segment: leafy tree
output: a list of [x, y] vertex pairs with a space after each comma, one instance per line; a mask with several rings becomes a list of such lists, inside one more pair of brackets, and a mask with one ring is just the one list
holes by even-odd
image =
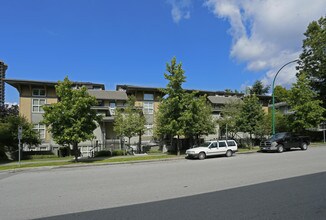
[[39, 146], [40, 142], [39, 136], [35, 130], [33, 130], [33, 125], [27, 121], [24, 117], [15, 114], [14, 112], [12, 115], [9, 115], [1, 119], [0, 124], [0, 151], [4, 152], [7, 151], [11, 154], [14, 159], [17, 155], [18, 147], [18, 126], [22, 126], [23, 133], [22, 134], [21, 144], [34, 145]]
[[18, 105], [13, 105], [9, 106], [8, 104], [1, 105], [0, 103], [0, 121], [5, 121], [5, 119], [9, 116], [18, 116], [19, 114], [19, 110]]
[[180, 155], [180, 145], [179, 136], [184, 134], [183, 123], [180, 123], [180, 119], [184, 110], [183, 103], [182, 101], [185, 93], [182, 87], [182, 83], [185, 82], [186, 77], [184, 75], [184, 71], [181, 63], [177, 64], [174, 56], [170, 64], [166, 63], [166, 71], [169, 73], [164, 73], [164, 76], [169, 82], [166, 87], [166, 88], [161, 91], [166, 94], [167, 98], [162, 100], [159, 107], [159, 111], [156, 117], [156, 124], [155, 131], [157, 135], [167, 135], [171, 137], [171, 141], [174, 136], [178, 137], [177, 146], [177, 154]]
[[67, 77], [62, 81], [58, 81], [58, 85], [55, 86], [59, 102], [49, 105], [43, 107], [44, 111], [43, 122], [49, 129], [52, 134], [53, 138], [58, 144], [68, 146], [72, 144], [76, 163], [79, 155], [78, 144], [83, 141], [90, 140], [94, 137], [93, 132], [97, 125], [96, 121], [99, 122], [101, 118], [94, 109], [90, 108], [97, 104], [97, 99], [89, 94], [84, 86], [79, 89], [72, 89], [72, 83]]
[[[297, 69], [300, 70], [299, 74], [303, 73], [307, 75], [309, 81], [311, 86], [317, 93], [319, 100], [326, 100], [326, 17], [321, 17], [318, 21], [314, 21], [309, 24], [305, 33], [304, 34], [306, 38], [304, 39], [302, 49], [303, 47], [303, 51], [300, 56], [300, 60]], [[326, 108], [326, 102], [323, 103], [324, 108]]]
[[119, 137], [124, 137], [124, 136], [128, 137], [129, 141], [129, 147], [130, 145], [130, 141], [133, 136], [137, 135], [141, 136], [144, 133], [146, 120], [140, 109], [135, 108], [135, 97], [131, 96], [128, 101], [126, 110], [119, 109], [117, 114], [115, 118], [114, 126], [114, 130]]
[[237, 120], [239, 119], [240, 115], [240, 113], [243, 103], [241, 100], [235, 100], [227, 102], [222, 108], [221, 111], [222, 115], [221, 118], [218, 119], [218, 123], [221, 130], [225, 132], [226, 132], [226, 126], [227, 128], [227, 135], [231, 137], [232, 138], [234, 138], [239, 129], [237, 125]]
[[185, 93], [183, 100], [183, 105], [185, 110], [183, 111], [179, 121], [182, 122], [183, 132], [187, 137], [192, 139], [194, 138], [198, 145], [199, 137], [202, 135], [206, 135], [215, 133], [215, 123], [212, 117], [212, 108], [207, 102], [206, 96], [196, 97], [196, 92], [191, 93]]
[[289, 91], [285, 88], [279, 85], [278, 85], [276, 86], [275, 86], [274, 90], [275, 102], [286, 102], [286, 99], [287, 101], [289, 95]]
[[[263, 139], [263, 137], [271, 134], [272, 132], [272, 127], [271, 123], [272, 119], [272, 114], [270, 111], [268, 114], [264, 114], [263, 120], [262, 123], [258, 124], [256, 128], [255, 135], [261, 139]], [[288, 121], [288, 117], [280, 112], [276, 110], [275, 115], [275, 130], [278, 132], [285, 132], [289, 130]]]
[[263, 83], [259, 80], [255, 81], [255, 82], [250, 90], [250, 94], [263, 95], [265, 95], [267, 92], [268, 94], [268, 92], [270, 88], [270, 86], [268, 86], [264, 87]]
[[260, 105], [259, 100], [256, 95], [250, 95], [243, 98], [243, 105], [240, 112], [239, 117], [237, 121], [237, 125], [239, 126], [239, 130], [244, 132], [248, 132], [250, 135], [251, 144], [251, 148], [253, 144], [252, 141], [252, 134], [255, 134], [257, 131], [257, 127], [262, 123], [263, 123], [264, 112], [263, 112], [261, 104]]
[[321, 100], [316, 100], [316, 93], [311, 88], [309, 84], [309, 80], [304, 72], [301, 72], [296, 83], [294, 83], [290, 91], [289, 97], [287, 101], [291, 108], [295, 112], [290, 117], [291, 126], [293, 131], [302, 132], [304, 129], [316, 127], [323, 119], [323, 114], [326, 110], [321, 106], [322, 102]]

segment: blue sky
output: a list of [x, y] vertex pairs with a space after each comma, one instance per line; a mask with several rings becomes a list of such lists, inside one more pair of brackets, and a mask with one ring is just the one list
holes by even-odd
[[[114, 90], [117, 84], [127, 84], [156, 87], [165, 87], [167, 82], [164, 78], [165, 66], [174, 56], [182, 63], [187, 78], [184, 87], [189, 89], [214, 90], [236, 89], [241, 91], [246, 85], [250, 85], [256, 80], [263, 80], [265, 84], [270, 84], [272, 76], [281, 65], [295, 58], [299, 55], [304, 32], [309, 22], [317, 19], [325, 14], [326, 2], [319, 0], [312, 0], [313, 4], [303, 0], [289, 0], [285, 2], [280, 0], [244, 1], [231, 0], [127, 0], [123, 1], [99, 0], [0, 0], [1, 9], [0, 18], [1, 27], [0, 42], [0, 59], [8, 65], [6, 78], [55, 81], [61, 80], [66, 76], [75, 81], [88, 81], [105, 84], [107, 90]], [[279, 84], [288, 85], [295, 81], [295, 71], [293, 66], [283, 72], [286, 77], [280, 77]], [[18, 92], [7, 84], [6, 89], [6, 102], [18, 102]]]

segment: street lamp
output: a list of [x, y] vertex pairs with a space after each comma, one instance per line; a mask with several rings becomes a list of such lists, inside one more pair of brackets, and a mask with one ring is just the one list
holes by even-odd
[[274, 89], [274, 84], [277, 76], [282, 69], [289, 64], [296, 62], [297, 62], [300, 60], [298, 59], [291, 61], [283, 65], [278, 71], [275, 76], [273, 80], [272, 87], [272, 133], [274, 136], [275, 132], [275, 106]]

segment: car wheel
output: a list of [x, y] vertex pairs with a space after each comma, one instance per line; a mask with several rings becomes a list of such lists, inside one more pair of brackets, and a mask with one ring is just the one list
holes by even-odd
[[284, 150], [284, 149], [283, 145], [278, 145], [277, 150], [278, 153], [282, 153]]
[[307, 143], [303, 142], [301, 146], [301, 150], [307, 150], [308, 146]]
[[229, 150], [226, 152], [226, 157], [231, 157], [233, 153], [231, 152], [233, 151]]
[[199, 160], [202, 160], [206, 158], [206, 156], [204, 152], [201, 152], [201, 154], [200, 152], [198, 156]]

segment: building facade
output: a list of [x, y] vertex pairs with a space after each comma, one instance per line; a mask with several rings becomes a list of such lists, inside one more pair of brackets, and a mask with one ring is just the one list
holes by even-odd
[[5, 74], [8, 67], [5, 63], [0, 60], [0, 105], [3, 105], [5, 102], [5, 81], [4, 81], [6, 77], [6, 74]]
[[[135, 105], [143, 110], [146, 121], [146, 130], [141, 139], [141, 145], [149, 145], [153, 144], [153, 131], [155, 124], [155, 115], [158, 111], [161, 98], [165, 95], [160, 88], [135, 86], [133, 85], [116, 85], [116, 91], [107, 91], [103, 84], [99, 84], [86, 82], [73, 82], [73, 87], [78, 88], [81, 86], [86, 86], [88, 93], [96, 98], [98, 102], [98, 106], [93, 106], [97, 113], [103, 116], [102, 120], [94, 131], [94, 139], [79, 144], [81, 152], [83, 156], [91, 156], [96, 151], [107, 149], [111, 150], [116, 149], [120, 149], [122, 140], [114, 133], [114, 119], [117, 108], [125, 108], [129, 97], [134, 96], [136, 100]], [[4, 81], [17, 89], [19, 93], [19, 97], [20, 115], [24, 116], [30, 122], [34, 125], [34, 129], [39, 133], [42, 141], [41, 145], [37, 147], [33, 146], [26, 146], [24, 150], [32, 150], [57, 151], [59, 147], [52, 139], [51, 134], [47, 131], [45, 126], [41, 122], [43, 118], [43, 111], [42, 106], [46, 104], [50, 104], [58, 102], [58, 100], [55, 89], [56, 82], [7, 79]], [[232, 93], [220, 91], [197, 91], [198, 96], [206, 94], [208, 103], [212, 105], [213, 110], [212, 114], [214, 119], [221, 117], [221, 111], [223, 106], [229, 101], [240, 100], [245, 96], [241, 93]], [[264, 109], [268, 109], [268, 103], [270, 100], [270, 96], [258, 96]], [[214, 134], [204, 137], [206, 139], [220, 138], [220, 130], [217, 124]], [[134, 137], [130, 140], [132, 145], [137, 145], [139, 141], [139, 137]], [[194, 90], [185, 90], [189, 92]]]

